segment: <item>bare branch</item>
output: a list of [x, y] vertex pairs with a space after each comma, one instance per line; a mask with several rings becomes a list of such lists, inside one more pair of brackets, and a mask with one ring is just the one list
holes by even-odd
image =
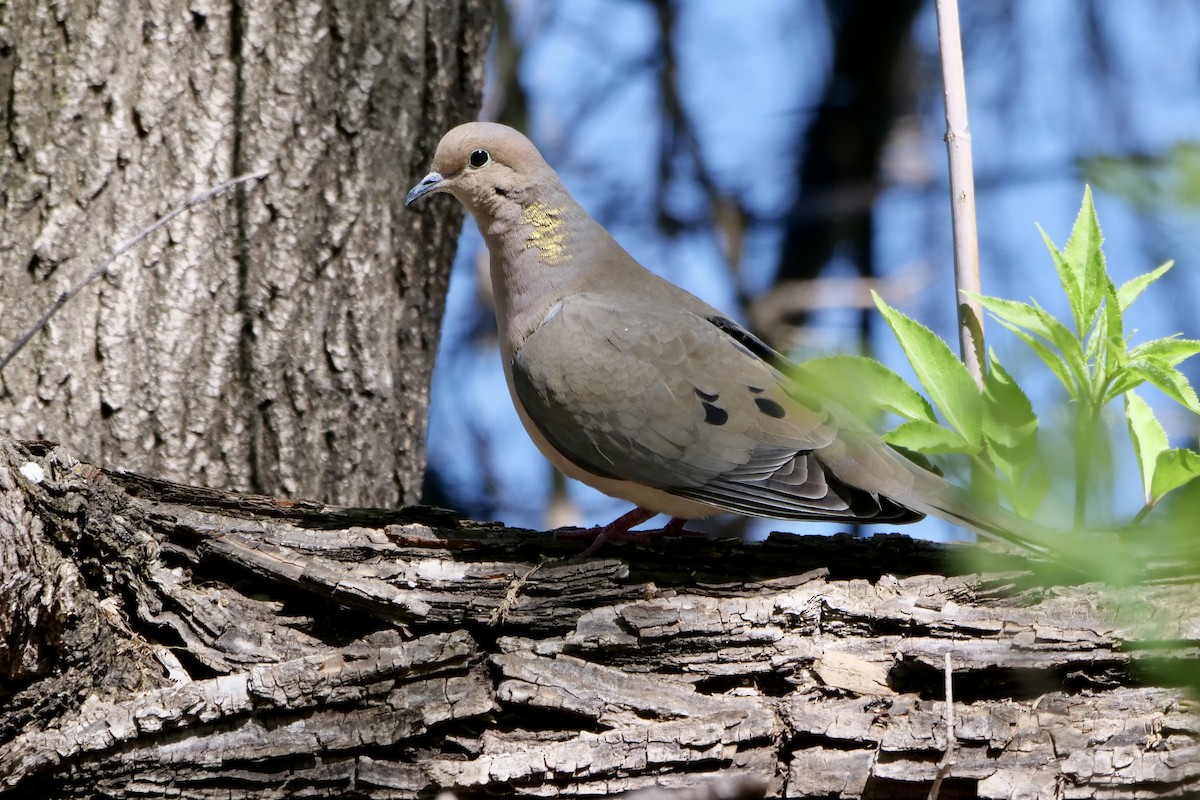
[[189, 198], [121, 244], [110, 256], [105, 259], [86, 277], [68, 290], [62, 293], [45, 313], [15, 344], [0, 362], [0, 372], [49, 321], [62, 307], [96, 279], [107, 272], [116, 259], [148, 236], [185, 211], [208, 200], [233, 187], [249, 181], [265, 178], [268, 173], [267, 169], [243, 175], [210, 188]]

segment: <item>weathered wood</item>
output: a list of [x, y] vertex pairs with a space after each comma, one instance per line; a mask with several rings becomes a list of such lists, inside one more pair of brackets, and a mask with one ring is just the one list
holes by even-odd
[[[982, 575], [947, 567], [946, 548], [901, 537], [776, 537], [759, 544], [666, 537], [643, 547], [615, 546], [587, 562], [571, 561], [579, 541], [459, 520], [431, 509], [376, 512], [198, 490], [80, 464], [58, 447], [4, 443], [0, 452], [0, 795], [50, 797], [432, 797], [445, 788], [460, 796], [604, 796], [637, 789], [647, 798], [925, 796], [948, 744], [941, 688], [945, 653], [951, 654], [955, 692], [954, 752], [940, 797], [1165, 797], [1200, 792], [1200, 726], [1185, 695], [1156, 681], [1149, 662], [1199, 669], [1200, 596], [1193, 581], [1126, 589], [1056, 582], [1001, 554], [989, 557], [1006, 572]], [[1152, 649], [1134, 619], [1106, 613], [1136, 604], [1157, 609]]]

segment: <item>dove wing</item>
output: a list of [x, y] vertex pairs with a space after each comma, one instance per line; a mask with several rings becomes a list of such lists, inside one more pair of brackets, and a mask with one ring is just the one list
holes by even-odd
[[897, 489], [905, 489], [908, 470], [891, 462], [898, 457], [879, 441], [871, 443], [841, 432], [831, 413], [812, 401], [805, 402], [770, 357], [771, 351], [729, 320], [598, 293], [580, 293], [557, 303], [512, 357], [512, 370], [515, 398], [552, 447], [577, 466], [593, 475], [636, 482], [736, 513], [780, 518], [907, 522], [922, 516], [887, 499], [874, 486], [898, 480]]

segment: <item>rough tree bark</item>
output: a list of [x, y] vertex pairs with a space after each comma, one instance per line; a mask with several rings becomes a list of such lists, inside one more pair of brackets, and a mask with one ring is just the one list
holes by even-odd
[[435, 211], [401, 214], [404, 192], [426, 169], [440, 132], [476, 114], [490, 24], [488, 0], [398, 3], [381, 0], [322, 0], [225, 3], [197, 0], [55, 2], [14, 0], [0, 6], [0, 346], [13, 341], [58, 294], [80, 279], [126, 238], [187, 197], [237, 174], [268, 168], [267, 181], [192, 210], [117, 262], [110, 274], [71, 303], [4, 373], [0, 385], [0, 428], [22, 437], [55, 437], [94, 462], [209, 486], [382, 505], [416, 502], [420, 488], [428, 388], [450, 263], [460, 217], [445, 199]]
[[[53, 798], [170, 796], [190, 798], [427, 797], [449, 788], [459, 796], [605, 796], [633, 788], [654, 797], [924, 797], [941, 771], [940, 797], [1168, 797], [1200, 792], [1200, 727], [1183, 693], [1161, 684], [1153, 664], [1197, 669], [1200, 605], [1195, 581], [1179, 580], [1136, 590], [1057, 583], [1020, 561], [993, 554], [994, 575], [950, 568], [944, 548], [899, 537], [780, 537], [755, 545], [667, 538], [645, 549], [613, 548], [589, 562], [567, 560], [579, 543], [457, 520], [446, 512], [415, 508], [388, 513], [197, 490], [77, 463], [61, 448], [0, 444], [0, 795]], [[949, 737], [942, 686], [947, 652], [954, 680], [954, 734]], [[1113, 622], [1132, 607], [1142, 627]]]

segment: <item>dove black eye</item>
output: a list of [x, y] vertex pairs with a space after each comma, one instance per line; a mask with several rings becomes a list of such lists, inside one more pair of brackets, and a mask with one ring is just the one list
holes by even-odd
[[487, 165], [491, 160], [491, 155], [485, 150], [479, 149], [472, 152], [469, 157], [468, 162], [469, 166], [473, 168], [480, 168]]

